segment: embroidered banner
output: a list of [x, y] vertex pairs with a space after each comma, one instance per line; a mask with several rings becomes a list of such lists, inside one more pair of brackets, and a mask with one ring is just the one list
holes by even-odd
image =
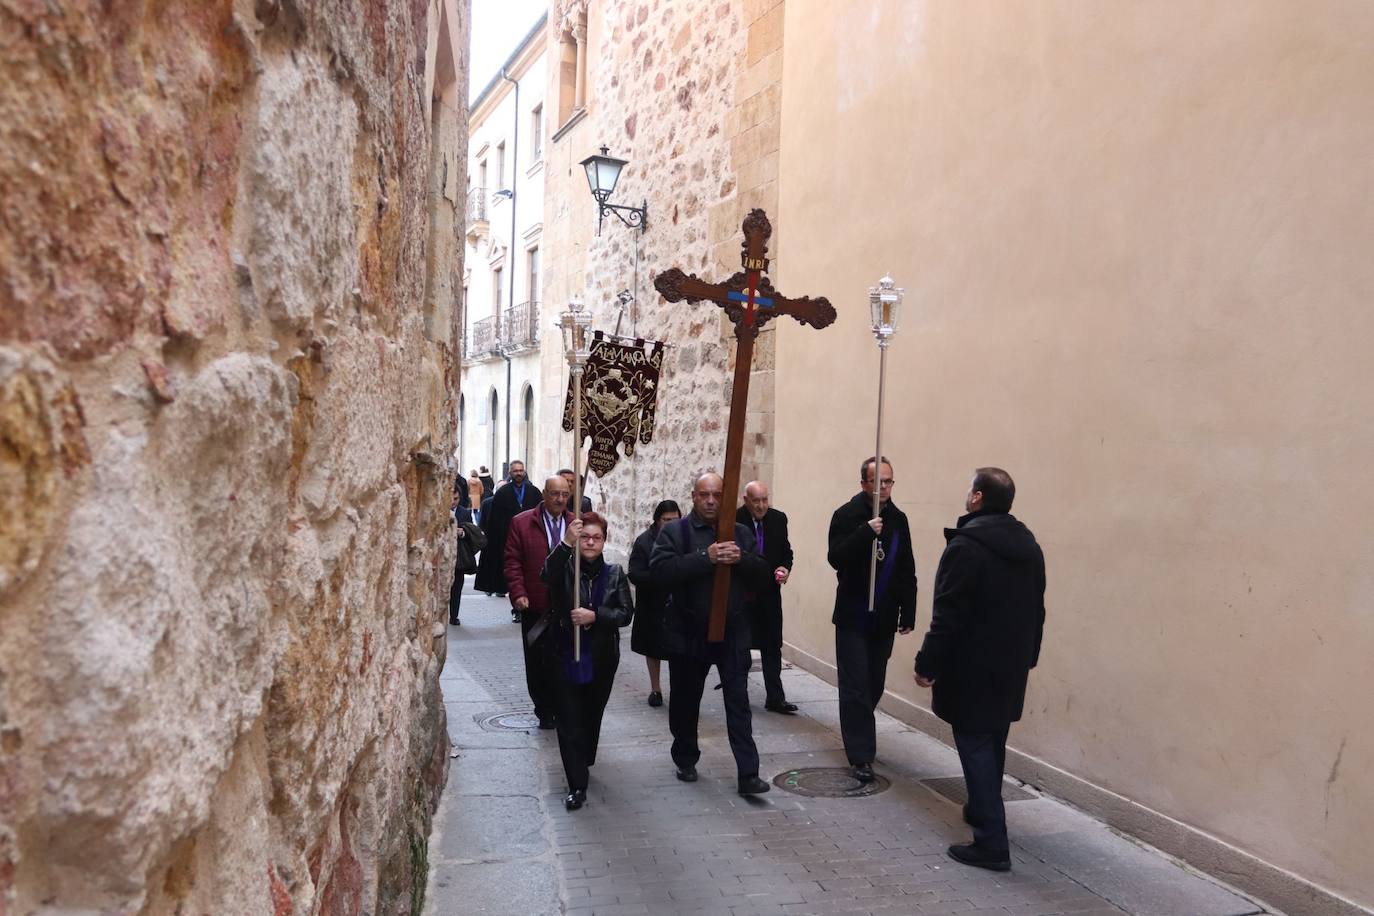
[[[618, 447], [623, 445], [625, 457], [633, 456], [636, 441], [648, 444], [652, 439], [659, 379], [664, 353], [664, 343], [636, 341], [630, 344], [611, 342], [599, 330], [595, 335], [583, 377], [582, 404], [582, 439], [591, 438], [588, 466], [599, 477], [604, 477], [619, 461]], [[573, 431], [573, 392], [571, 377], [567, 387], [563, 420], [563, 430]]]

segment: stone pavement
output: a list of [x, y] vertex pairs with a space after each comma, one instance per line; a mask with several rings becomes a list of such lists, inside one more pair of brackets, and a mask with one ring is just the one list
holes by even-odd
[[[960, 866], [945, 857], [945, 846], [969, 839], [959, 806], [920, 782], [961, 772], [953, 749], [880, 713], [878, 772], [893, 782], [885, 792], [861, 798], [808, 798], [775, 788], [755, 800], [738, 797], [719, 693], [708, 689], [702, 707], [700, 782], [677, 782], [668, 752], [667, 708], [650, 709], [644, 661], [628, 649], [628, 631], [585, 807], [571, 814], [561, 807], [565, 789], [554, 732], [482, 728], [479, 721], [502, 713], [529, 712], [517, 626], [511, 623], [505, 601], [472, 593], [468, 585], [460, 628], [450, 627], [443, 685], [455, 755], [431, 840], [427, 915], [567, 913], [571, 916], [654, 914], [963, 914], [1194, 916], [1242, 916], [1270, 911], [1055, 800], [1021, 786], [1026, 799], [1007, 803], [1014, 869], [1003, 875]], [[834, 688], [798, 668], [783, 672], [789, 698], [802, 707], [795, 717], [763, 711], [760, 675], [751, 675], [755, 731], [765, 780], [796, 768], [844, 766]]]

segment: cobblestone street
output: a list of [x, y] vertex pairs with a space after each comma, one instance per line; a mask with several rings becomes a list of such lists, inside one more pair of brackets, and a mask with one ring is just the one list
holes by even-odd
[[[555, 733], [482, 726], [493, 715], [529, 712], [518, 637], [504, 601], [468, 591], [464, 597], [461, 628], [450, 627], [443, 685], [455, 755], [431, 841], [427, 912], [444, 916], [463, 914], [753, 914], [898, 913], [1131, 914], [1138, 916], [1242, 916], [1267, 910], [1054, 800], [1026, 789], [1007, 805], [1013, 860], [1011, 873], [995, 874], [957, 865], [945, 856], [947, 844], [968, 841], [959, 806], [921, 782], [960, 774], [954, 750], [880, 713], [878, 772], [892, 780], [888, 790], [863, 798], [810, 798], [775, 787], [756, 800], [738, 797], [719, 694], [708, 689], [702, 706], [700, 782], [686, 785], [673, 778], [666, 710], [647, 707], [647, 673], [626, 639], [585, 809], [570, 813], [561, 806], [564, 786]], [[800, 715], [784, 716], [762, 710], [761, 676], [753, 674], [754, 728], [765, 780], [799, 768], [843, 766], [834, 687], [796, 667], [783, 672], [789, 698], [801, 706]], [[899, 647], [892, 664], [904, 668], [911, 664]]]

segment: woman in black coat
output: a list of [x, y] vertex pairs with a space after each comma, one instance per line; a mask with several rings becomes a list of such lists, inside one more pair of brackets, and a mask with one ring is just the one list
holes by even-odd
[[[551, 683], [556, 683], [556, 729], [568, 786], [565, 808], [577, 811], [585, 802], [590, 768], [595, 762], [601, 724], [619, 662], [619, 629], [629, 624], [635, 612], [628, 579], [620, 566], [603, 561], [607, 525], [605, 519], [593, 511], [568, 524], [562, 543], [546, 558], [541, 576], [550, 589], [549, 627], [554, 630], [552, 638], [543, 639]], [[574, 606], [574, 548], [581, 553], [580, 581]], [[581, 627], [580, 661], [574, 660], [573, 628]]]
[[681, 510], [674, 500], [663, 500], [655, 507], [653, 523], [635, 539], [629, 560], [629, 577], [635, 588], [637, 608], [632, 631], [631, 647], [634, 652], [645, 656], [651, 685], [648, 706], [660, 708], [663, 704], [660, 676], [661, 659], [665, 657], [661, 636], [663, 618], [668, 592], [657, 585], [650, 572], [649, 563], [655, 541], [663, 526], [681, 517]]

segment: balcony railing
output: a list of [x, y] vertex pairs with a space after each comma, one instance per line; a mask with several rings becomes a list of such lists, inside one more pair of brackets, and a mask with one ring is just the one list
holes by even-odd
[[532, 349], [537, 348], [539, 343], [539, 301], [528, 301], [505, 310], [504, 346], [513, 351]]
[[493, 316], [473, 323], [470, 330], [470, 344], [465, 353], [465, 358], [472, 360], [487, 358], [500, 353], [500, 338], [497, 318]]
[[470, 228], [474, 223], [488, 221], [488, 196], [486, 188], [473, 187], [468, 192], [466, 208], [467, 216], [467, 224]]

